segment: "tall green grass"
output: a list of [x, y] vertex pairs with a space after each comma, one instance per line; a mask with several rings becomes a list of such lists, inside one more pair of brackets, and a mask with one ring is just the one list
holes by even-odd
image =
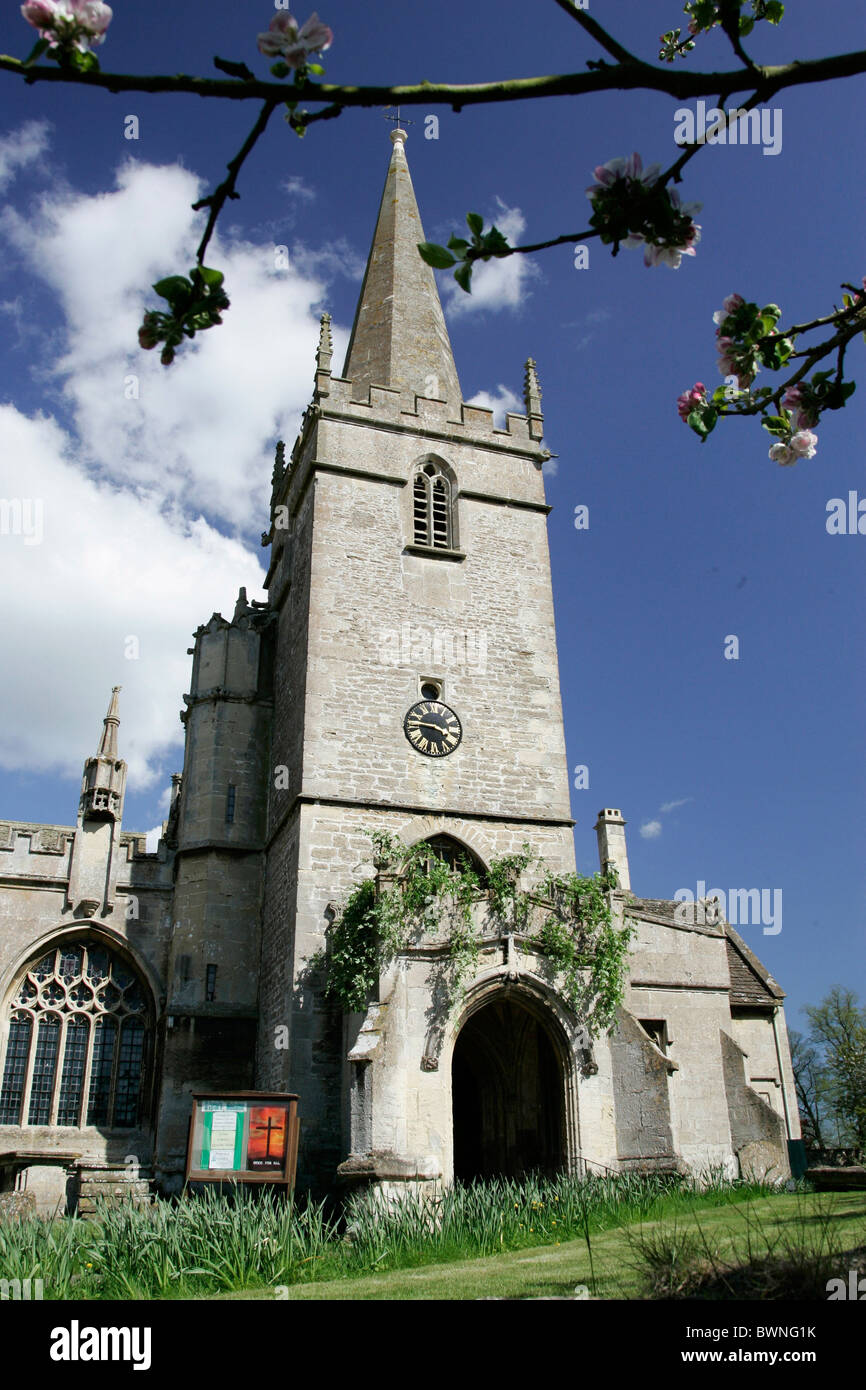
[[717, 1174], [698, 1182], [668, 1175], [621, 1174], [580, 1178], [565, 1176], [457, 1184], [434, 1196], [410, 1193], [388, 1200], [369, 1190], [349, 1196], [341, 1216], [328, 1213], [324, 1203], [285, 1200], [270, 1193], [241, 1188], [227, 1197], [209, 1188], [175, 1202], [159, 1201], [145, 1208], [119, 1203], [101, 1206], [95, 1219], [68, 1218], [45, 1220], [33, 1217], [0, 1224], [0, 1278], [42, 1278], [45, 1299], [136, 1299], [193, 1298], [243, 1289], [273, 1289], [309, 1280], [331, 1279], [432, 1262], [487, 1255], [528, 1246], [583, 1238], [591, 1248], [591, 1234], [638, 1220], [648, 1220], [761, 1195], [772, 1190], [759, 1184], [731, 1183]]

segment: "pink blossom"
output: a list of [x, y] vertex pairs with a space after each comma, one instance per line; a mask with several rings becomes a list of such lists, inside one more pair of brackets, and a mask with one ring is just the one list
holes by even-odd
[[52, 0], [28, 0], [29, 2], [21, 6], [21, 12], [26, 21], [40, 30], [50, 30], [53, 26], [55, 18], [55, 6]]
[[310, 54], [325, 51], [333, 42], [333, 34], [330, 28], [319, 21], [317, 13], [313, 13], [300, 29], [292, 16], [282, 10], [271, 19], [268, 32], [258, 36], [258, 49], [264, 56], [281, 56], [290, 68], [296, 69], [307, 63]]
[[788, 387], [782, 399], [782, 405], [793, 410], [793, 420], [795, 428], [799, 431], [807, 431], [818, 424], [818, 414], [814, 411], [802, 408], [803, 395], [801, 386], [797, 384]]
[[743, 305], [745, 301], [741, 295], [735, 293], [726, 297], [723, 303], [723, 308], [713, 314], [713, 322], [718, 325], [721, 325], [725, 319]]
[[783, 466], [788, 466], [796, 463], [798, 455], [786, 444], [779, 442], [770, 447], [769, 454], [769, 458]]
[[656, 163], [643, 170], [641, 157], [638, 152], [634, 152], [630, 157], [618, 157], [594, 168], [593, 175], [597, 182], [586, 189], [586, 193], [589, 198], [594, 198], [599, 192], [615, 183], [619, 179], [633, 179], [645, 184], [653, 184], [661, 171], [661, 165]]
[[[661, 171], [661, 164], [653, 164], [644, 170], [640, 154], [636, 152], [627, 158], [619, 157], [595, 168], [594, 175], [597, 182], [586, 189], [586, 195], [592, 200], [619, 180], [633, 180], [648, 186], [656, 182]], [[674, 269], [679, 269], [683, 255], [695, 256], [694, 246], [701, 238], [701, 227], [693, 222], [685, 229], [683, 242], [675, 245], [658, 245], [648, 242], [644, 233], [632, 230], [619, 244], [631, 250], [645, 243], [644, 261], [647, 266], [667, 265]], [[666, 190], [673, 208], [689, 218], [702, 207], [701, 203], [683, 204], [676, 188]]]
[[113, 15], [111, 8], [100, 0], [66, 0], [70, 8], [78, 19], [82, 29], [96, 42], [102, 42], [106, 31], [112, 19]]
[[695, 408], [706, 401], [706, 389], [703, 383], [697, 382], [691, 389], [681, 394], [677, 399], [677, 407], [680, 418], [687, 423], [688, 416]]
[[48, 41], [52, 48], [74, 45], [84, 52], [92, 45], [104, 43], [105, 34], [113, 16], [111, 8], [100, 0], [28, 0], [20, 9], [25, 20], [39, 30], [40, 38]]
[[155, 314], [146, 311], [143, 323], [138, 332], [139, 343], [142, 348], [148, 350], [154, 348], [160, 340], [158, 332], [158, 320]]
[[809, 430], [801, 430], [793, 435], [790, 440], [790, 447], [797, 457], [809, 459], [815, 456], [817, 445], [817, 436]]

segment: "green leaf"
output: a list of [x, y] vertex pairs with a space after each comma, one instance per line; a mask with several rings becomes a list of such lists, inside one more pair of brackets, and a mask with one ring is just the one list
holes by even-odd
[[152, 288], [161, 297], [167, 299], [172, 306], [182, 298], [189, 296], [192, 286], [185, 276], [175, 275], [163, 279], [153, 284]]
[[291, 70], [284, 61], [280, 60], [271, 66], [270, 71], [272, 75], [280, 79], [285, 78]]
[[464, 262], [455, 270], [454, 277], [456, 281], [465, 292], [471, 293], [471, 288], [472, 264], [469, 262]]
[[716, 410], [705, 407], [700, 410], [692, 411], [687, 418], [687, 423], [692, 430], [697, 433], [703, 442], [715, 426], [718, 416]]
[[323, 75], [325, 70], [323, 66], [317, 63], [309, 63], [307, 66], [307, 71], [315, 75]]
[[473, 212], [469, 212], [466, 217], [466, 221], [474, 237], [480, 237], [483, 230], [484, 221], [482, 216]]
[[95, 54], [90, 51], [82, 52], [76, 49], [72, 49], [67, 56], [68, 65], [83, 73], [94, 72], [99, 70], [99, 63]]
[[435, 243], [425, 242], [418, 244], [418, 249], [422, 258], [426, 263], [434, 268], [441, 269], [448, 268], [456, 264], [456, 258], [445, 248]]
[[199, 266], [195, 268], [204, 284], [209, 287], [216, 287], [222, 285], [224, 278], [224, 273], [216, 269], [203, 266]]
[[464, 259], [465, 253], [469, 248], [469, 242], [464, 239], [452, 235], [449, 239], [448, 248], [451, 250], [459, 253], [458, 259]]
[[23, 66], [27, 67], [33, 64], [49, 47], [49, 41], [45, 39], [39, 39], [36, 43], [31, 51], [23, 61]]
[[785, 7], [781, 0], [767, 0], [764, 9], [764, 16], [771, 24], [778, 25], [784, 14]]
[[496, 226], [492, 226], [488, 233], [481, 239], [481, 243], [485, 250], [492, 254], [510, 249], [508, 240]]
[[762, 418], [762, 426], [772, 434], [787, 435], [790, 429], [790, 421], [784, 417], [776, 415], [769, 415]]

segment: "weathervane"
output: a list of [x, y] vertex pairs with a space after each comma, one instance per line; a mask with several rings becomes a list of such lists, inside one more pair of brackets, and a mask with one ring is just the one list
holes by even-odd
[[[400, 109], [398, 105], [396, 108], [388, 107], [384, 109], [383, 114], [384, 118], [395, 123], [395, 127], [407, 124], [413, 124], [414, 122], [410, 120], [403, 120], [400, 115]], [[396, 116], [390, 115], [388, 113], [391, 109], [396, 109]]]

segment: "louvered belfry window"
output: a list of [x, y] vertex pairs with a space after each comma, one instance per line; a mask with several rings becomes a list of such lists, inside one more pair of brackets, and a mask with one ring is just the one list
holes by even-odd
[[12, 998], [5, 1058], [0, 1075], [0, 1125], [32, 1125], [136, 1127], [141, 1117], [152, 1018], [145, 984], [119, 953], [90, 938], [83, 937], [50, 949], [27, 969]]
[[451, 483], [434, 462], [429, 462], [415, 475], [413, 493], [414, 523], [414, 538], [415, 544], [437, 549], [452, 549], [453, 543]]

